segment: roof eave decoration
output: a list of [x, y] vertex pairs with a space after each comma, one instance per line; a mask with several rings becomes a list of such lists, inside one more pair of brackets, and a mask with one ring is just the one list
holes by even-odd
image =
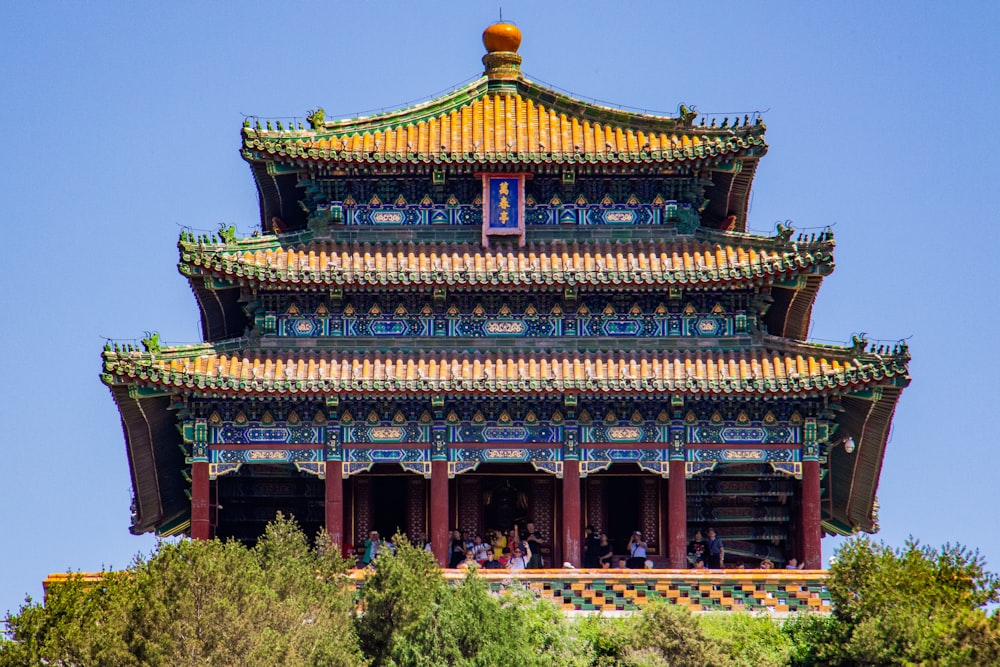
[[337, 393], [386, 395], [443, 392], [452, 394], [513, 393], [681, 394], [744, 397], [797, 397], [852, 394], [875, 388], [908, 382], [908, 354], [901, 350], [891, 355], [852, 355], [850, 348], [785, 344], [785, 351], [749, 350], [738, 352], [697, 351], [644, 354], [587, 353], [457, 354], [443, 353], [407, 354], [263, 353], [242, 351], [240, 341], [231, 341], [223, 346], [204, 345], [162, 349], [157, 352], [113, 351], [104, 354], [104, 381], [111, 387], [133, 385], [205, 396], [304, 396]]
[[[442, 102], [407, 109], [395, 114], [330, 124], [314, 129], [281, 130], [244, 126], [242, 156], [249, 161], [288, 161], [357, 164], [531, 164], [550, 163], [570, 165], [719, 164], [742, 158], [763, 156], [767, 151], [764, 123], [748, 119], [719, 127], [686, 127], [679, 119], [631, 113], [578, 101], [565, 102], [571, 98], [521, 79], [514, 94], [482, 90], [480, 95], [449, 111]], [[480, 90], [472, 87], [458, 91], [446, 100], [463, 99]], [[443, 108], [437, 116], [427, 110]]]
[[515, 252], [503, 250], [492, 251], [473, 244], [351, 243], [308, 242], [302, 245], [288, 245], [276, 237], [260, 237], [243, 242], [213, 243], [186, 237], [180, 242], [180, 272], [193, 280], [201, 280], [208, 289], [228, 289], [240, 284], [277, 289], [327, 289], [333, 286], [445, 286], [468, 287], [500, 285], [531, 287], [536, 286], [608, 285], [655, 286], [674, 285], [692, 289], [737, 288], [773, 282], [787, 289], [801, 289], [814, 285], [802, 278], [807, 275], [824, 276], [832, 271], [834, 242], [829, 234], [807, 243], [792, 243], [740, 234], [706, 234], [699, 238], [657, 242], [613, 243], [562, 243], [532, 244]]

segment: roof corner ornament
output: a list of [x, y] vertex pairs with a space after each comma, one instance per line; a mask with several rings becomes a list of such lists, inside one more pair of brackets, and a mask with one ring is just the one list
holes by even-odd
[[852, 339], [851, 354], [856, 355], [863, 354], [868, 342], [866, 332], [862, 332], [857, 335], [852, 335]]
[[780, 222], [776, 223], [777, 237], [781, 242], [785, 243], [789, 242], [794, 232], [794, 227], [791, 226], [792, 222], [791, 220], [787, 220], [784, 222], [789, 223], [788, 227]]
[[159, 333], [146, 331], [146, 336], [140, 341], [145, 351], [150, 354], [155, 354], [160, 352], [160, 344]]
[[219, 227], [217, 234], [221, 242], [226, 245], [232, 245], [236, 243], [236, 228], [232, 225], [227, 226], [223, 223], [219, 223]]
[[322, 107], [318, 107], [317, 109], [309, 111], [309, 115], [307, 115], [306, 119], [312, 129], [317, 130], [323, 129], [325, 124], [325, 111]]
[[678, 126], [688, 128], [693, 127], [694, 120], [698, 115], [695, 107], [688, 107], [684, 104], [680, 104], [679, 109]]

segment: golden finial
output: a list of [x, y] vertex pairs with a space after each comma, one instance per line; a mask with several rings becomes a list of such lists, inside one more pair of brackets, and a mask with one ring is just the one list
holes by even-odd
[[520, 77], [521, 56], [517, 52], [522, 39], [521, 31], [512, 23], [501, 20], [488, 26], [483, 32], [482, 39], [487, 52], [483, 57], [486, 76], [491, 80], [491, 88], [494, 84], [500, 88], [506, 88], [512, 82]]
[[513, 23], [501, 21], [488, 26], [484, 31], [482, 37], [483, 43], [486, 48], [488, 53], [503, 52], [517, 52], [521, 42], [522, 37], [521, 32]]

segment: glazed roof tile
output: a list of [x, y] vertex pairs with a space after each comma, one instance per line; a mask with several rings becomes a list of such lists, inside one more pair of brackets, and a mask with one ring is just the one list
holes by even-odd
[[243, 154], [247, 160], [285, 158], [330, 162], [375, 163], [438, 163], [497, 164], [554, 162], [564, 164], [607, 163], [681, 163], [688, 161], [762, 155], [766, 150], [763, 123], [745, 121], [731, 126], [692, 126], [688, 119], [635, 113], [584, 102], [519, 78], [516, 93], [489, 91], [486, 77], [445, 96], [417, 106], [384, 114], [332, 122], [314, 123], [313, 129], [278, 130], [244, 127]]
[[477, 245], [311, 243], [301, 246], [284, 248], [274, 243], [242, 248], [223, 244], [181, 243], [181, 271], [189, 276], [207, 274], [273, 287], [416, 285], [490, 286], [591, 285], [685, 285], [691, 287], [743, 283], [780, 278], [802, 273], [829, 274], [833, 265], [833, 241], [829, 238], [814, 243], [777, 245], [767, 240], [756, 245], [692, 240], [646, 243], [585, 243], [532, 245], [521, 250], [485, 249]]
[[664, 392], [719, 395], [807, 395], [817, 393], [845, 393], [876, 384], [906, 381], [908, 356], [905, 348], [888, 355], [856, 354], [842, 348], [786, 344], [784, 350], [755, 349], [729, 352], [709, 351], [622, 353], [368, 353], [221, 351], [206, 345], [167, 349], [155, 354], [132, 352], [104, 352], [104, 381], [112, 386], [132, 383], [212, 394], [269, 395], [280, 393], [304, 395], [334, 392], [387, 394], [438, 391], [461, 393], [524, 393], [578, 391], [633, 394]]

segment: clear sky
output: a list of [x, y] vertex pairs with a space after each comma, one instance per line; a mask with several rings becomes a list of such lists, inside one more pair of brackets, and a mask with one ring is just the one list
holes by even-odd
[[[213, 231], [222, 220], [249, 234], [259, 219], [251, 172], [238, 153], [242, 115], [304, 118], [308, 110], [323, 105], [328, 119], [402, 104], [443, 91], [481, 74], [481, 29], [497, 18], [498, 2], [0, 2], [0, 126], [7, 135], [0, 180], [6, 245], [0, 304], [0, 420], [0, 614], [39, 594], [46, 573], [127, 566], [134, 553], [151, 549], [154, 539], [129, 535], [130, 482], [118, 412], [98, 377], [103, 337], [136, 338], [153, 329], [169, 344], [200, 340], [196, 302], [176, 267], [180, 226]], [[1000, 378], [996, 345], [998, 257], [982, 248], [997, 237], [996, 180], [1000, 2], [549, 2], [504, 0], [503, 14], [523, 29], [523, 69], [528, 77], [591, 98], [672, 114], [681, 102], [710, 114], [763, 111], [770, 150], [756, 175], [749, 227], [769, 234], [777, 221], [791, 220], [800, 231], [835, 226], [837, 268], [820, 289], [811, 332], [815, 340], [845, 342], [858, 331], [886, 341], [909, 338], [913, 385], [904, 392], [886, 454], [879, 492], [882, 539], [899, 546], [911, 534], [932, 545], [954, 540], [980, 547], [995, 570], [1000, 568], [1000, 538], [994, 522], [1000, 495], [992, 421]]]

